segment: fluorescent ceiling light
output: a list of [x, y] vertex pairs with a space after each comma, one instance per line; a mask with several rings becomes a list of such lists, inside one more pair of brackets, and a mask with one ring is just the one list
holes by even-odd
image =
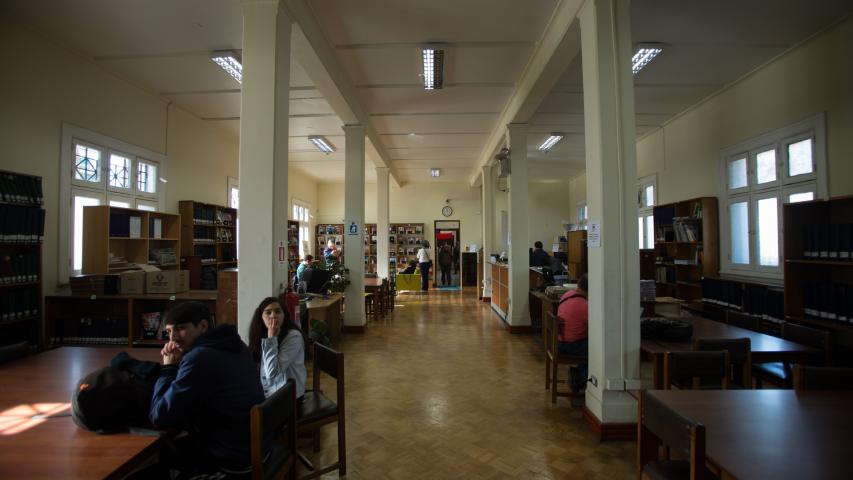
[[218, 65], [230, 75], [239, 83], [242, 83], [242, 67], [240, 54], [235, 51], [229, 51], [218, 51], [212, 52], [210, 57], [212, 61]]
[[431, 172], [431, 177], [439, 177], [440, 175], [440, 169], [431, 169], [430, 174]]
[[656, 56], [662, 52], [664, 44], [658, 43], [646, 43], [637, 45], [636, 50], [632, 58], [632, 73], [635, 75], [653, 60]]
[[422, 51], [423, 67], [423, 85], [425, 90], [442, 89], [443, 83], [443, 74], [444, 50], [436, 47], [423, 47]]
[[557, 143], [565, 136], [561, 133], [551, 133], [549, 137], [538, 147], [538, 150], [546, 153]]
[[335, 151], [334, 146], [329, 143], [323, 136], [309, 136], [308, 140], [315, 145], [318, 149], [324, 153], [329, 154]]

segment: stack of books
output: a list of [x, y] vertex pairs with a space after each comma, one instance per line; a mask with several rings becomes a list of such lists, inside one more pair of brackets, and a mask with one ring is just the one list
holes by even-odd
[[803, 286], [803, 304], [805, 317], [821, 319], [841, 323], [853, 323], [853, 286], [839, 283], [814, 283]]
[[0, 322], [9, 322], [29, 318], [38, 315], [40, 299], [38, 298], [34, 289], [16, 289], [5, 293], [0, 298]]
[[0, 204], [0, 242], [9, 243], [25, 243], [30, 244], [43, 242], [44, 234], [45, 210], [38, 206], [29, 206]]
[[0, 201], [11, 204], [34, 205], [44, 205], [41, 178], [27, 175], [23, 175], [5, 172], [0, 172]]
[[38, 255], [31, 253], [21, 253], [17, 254], [7, 254], [0, 258], [0, 284], [11, 284], [35, 282], [39, 280], [39, 274]]
[[817, 225], [808, 225], [803, 233], [803, 257], [807, 259], [836, 260], [853, 260], [853, 224], [819, 224]]

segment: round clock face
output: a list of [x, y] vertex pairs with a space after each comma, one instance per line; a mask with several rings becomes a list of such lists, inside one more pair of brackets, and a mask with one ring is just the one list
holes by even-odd
[[443, 207], [442, 212], [443, 216], [448, 217], [449, 217], [452, 215], [453, 211], [452, 207], [448, 205]]

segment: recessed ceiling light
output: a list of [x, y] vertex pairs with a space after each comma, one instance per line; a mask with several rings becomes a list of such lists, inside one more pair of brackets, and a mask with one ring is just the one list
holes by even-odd
[[564, 133], [551, 133], [549, 137], [538, 147], [538, 150], [546, 153], [557, 143], [564, 137]]
[[230, 75], [239, 83], [242, 83], [242, 68], [241, 57], [238, 52], [229, 50], [227, 51], [213, 51], [210, 56], [211, 60], [218, 65]]
[[440, 175], [440, 169], [431, 169], [430, 174], [431, 172], [431, 177], [439, 177]]
[[425, 90], [429, 90], [442, 89], [443, 85], [443, 74], [444, 50], [435, 46], [426, 46], [422, 48], [423, 72], [423, 85]]
[[317, 148], [324, 153], [327, 154], [333, 153], [335, 150], [334, 146], [329, 143], [323, 136], [309, 136], [308, 139]]
[[661, 53], [665, 45], [661, 43], [643, 43], [637, 45], [632, 60], [632, 73], [635, 75], [653, 60], [658, 55]]

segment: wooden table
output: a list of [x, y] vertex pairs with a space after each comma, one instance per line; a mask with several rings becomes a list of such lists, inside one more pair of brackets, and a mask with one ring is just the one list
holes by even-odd
[[684, 342], [669, 342], [641, 339], [641, 351], [652, 357], [653, 367], [653, 382], [656, 389], [663, 389], [663, 357], [666, 352], [675, 351], [687, 351], [692, 350], [692, 340], [706, 338], [722, 339], [749, 338], [751, 343], [752, 358], [753, 362], [773, 362], [780, 361], [799, 362], [806, 361], [811, 357], [821, 353], [818, 349], [769, 335], [698, 317], [680, 318], [689, 321], [693, 324], [693, 335], [690, 341]]
[[[159, 450], [159, 437], [124, 434], [100, 435], [81, 429], [74, 424], [70, 416], [61, 416], [54, 418], [41, 418], [42, 416], [70, 414], [70, 399], [79, 379], [90, 372], [107, 365], [117, 353], [128, 348], [102, 347], [65, 347], [38, 354], [0, 366], [0, 412], [0, 478], [55, 479], [121, 478], [141, 462]], [[133, 349], [130, 354], [137, 359], [160, 361], [159, 349]]]
[[723, 478], [754, 479], [853, 479], [853, 445], [848, 441], [853, 428], [853, 392], [839, 391], [796, 392], [791, 390], [672, 391], [648, 391], [647, 395], [654, 396], [682, 415], [704, 424], [706, 428], [706, 453], [708, 461], [723, 471]]
[[306, 336], [310, 333], [310, 320], [321, 320], [327, 323], [329, 330], [329, 334], [330, 338], [335, 339], [339, 338], [341, 331], [341, 309], [343, 302], [343, 294], [339, 292], [333, 292], [325, 298], [320, 297], [316, 297], [306, 303], [306, 307], [308, 312], [308, 320], [303, 323], [303, 330]]

